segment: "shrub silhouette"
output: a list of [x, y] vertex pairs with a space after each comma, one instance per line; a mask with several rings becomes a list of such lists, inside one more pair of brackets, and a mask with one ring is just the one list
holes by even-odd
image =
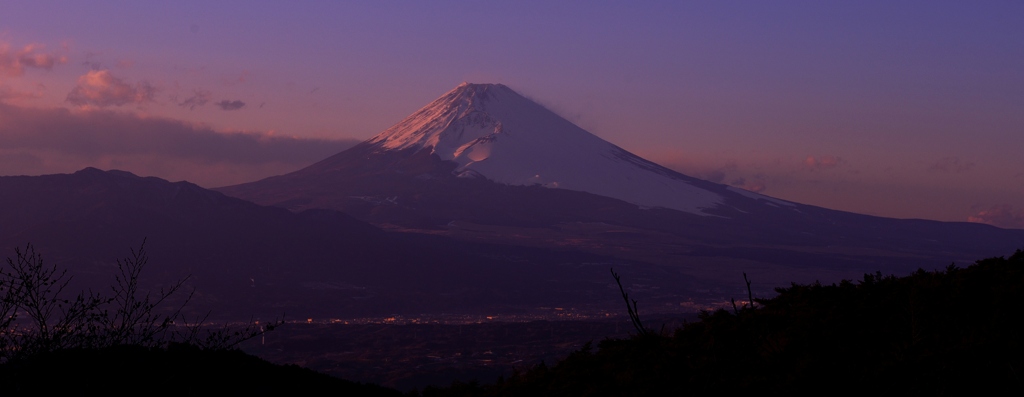
[[70, 277], [65, 270], [46, 265], [31, 245], [15, 250], [17, 257], [8, 259], [0, 271], [0, 395], [39, 394], [42, 389], [50, 394], [103, 395], [169, 394], [200, 395], [214, 394], [275, 396], [285, 394], [334, 392], [345, 395], [374, 396], [400, 396], [401, 392], [379, 386], [346, 381], [293, 365], [276, 365], [237, 350], [238, 344], [282, 324], [281, 320], [262, 326], [254, 322], [239, 328], [206, 329], [201, 326], [204, 319], [188, 324], [181, 314], [191, 294], [179, 305], [168, 309], [160, 308], [174, 293], [182, 293], [185, 278], [158, 292], [142, 294], [138, 278], [148, 262], [144, 241], [140, 248], [118, 262], [118, 270], [109, 295], [81, 291], [73, 297], [65, 297]]
[[180, 293], [187, 277], [156, 293], [148, 292], [143, 295], [139, 286], [139, 276], [148, 263], [144, 240], [138, 250], [132, 249], [130, 256], [117, 261], [118, 268], [110, 296], [83, 290], [69, 299], [66, 289], [71, 279], [66, 270], [45, 265], [42, 257], [30, 243], [24, 250], [17, 247], [15, 259], [7, 258], [6, 266], [0, 267], [0, 363], [12, 362], [56, 351], [72, 349], [102, 349], [116, 346], [131, 345], [147, 348], [161, 348], [173, 343], [193, 345], [206, 350], [227, 350], [283, 323], [278, 321], [262, 326], [252, 321], [246, 326], [236, 329], [225, 327], [214, 329], [202, 328], [203, 318], [190, 324], [181, 313], [191, 298], [190, 293], [178, 307], [162, 312], [158, 308], [174, 294]]

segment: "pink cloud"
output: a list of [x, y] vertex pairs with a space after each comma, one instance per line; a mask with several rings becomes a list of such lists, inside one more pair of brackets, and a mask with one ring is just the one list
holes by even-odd
[[828, 169], [837, 167], [845, 162], [842, 158], [834, 156], [808, 156], [803, 163], [804, 167], [811, 170], [822, 169]]
[[1012, 206], [1005, 204], [993, 206], [978, 212], [974, 215], [968, 217], [968, 222], [983, 223], [999, 227], [1008, 228], [1020, 228], [1024, 229], [1024, 209], [1019, 209], [1015, 210]]
[[737, 178], [730, 182], [730, 185], [744, 189], [752, 192], [759, 193], [764, 192], [767, 188], [763, 175], [758, 175], [756, 179], [751, 180], [741, 177]]
[[5, 43], [0, 43], [0, 75], [11, 77], [21, 76], [27, 68], [50, 70], [57, 65], [67, 63], [68, 60], [66, 56], [43, 52], [45, 47], [40, 44], [30, 44], [19, 50], [12, 50], [9, 44]]
[[157, 89], [145, 82], [134, 84], [127, 83], [115, 77], [107, 70], [93, 70], [78, 78], [78, 83], [68, 95], [66, 101], [73, 104], [81, 106], [91, 105], [101, 107], [114, 105], [119, 106], [132, 103], [139, 104], [152, 101]]
[[[37, 98], [42, 95], [38, 92], [34, 92], [24, 91], [2, 85], [0, 85], [0, 102], [8, 100], [18, 101]], [[42, 92], [42, 86], [36, 86], [41, 89], [37, 90]]]
[[748, 184], [742, 186], [742, 188], [752, 192], [759, 193], [764, 191], [768, 188], [763, 181], [753, 181]]

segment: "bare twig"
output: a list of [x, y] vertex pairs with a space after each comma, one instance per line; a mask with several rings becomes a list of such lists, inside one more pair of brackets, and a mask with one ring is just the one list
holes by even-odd
[[642, 324], [638, 315], [637, 308], [637, 301], [630, 299], [621, 282], [619, 275], [615, 273], [613, 267], [610, 272], [617, 283], [623, 298], [626, 304], [627, 310], [632, 324], [640, 336], [646, 336], [651, 333]]
[[748, 293], [748, 302], [752, 310], [754, 307], [754, 301], [752, 297], [751, 285], [751, 281], [749, 280], [748, 279], [746, 274], [744, 271], [743, 275], [746, 286]]

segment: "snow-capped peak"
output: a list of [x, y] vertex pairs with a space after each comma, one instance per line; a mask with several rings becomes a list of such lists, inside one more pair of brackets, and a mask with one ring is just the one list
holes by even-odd
[[367, 141], [381, 150], [428, 149], [442, 159], [457, 163], [456, 174], [463, 176], [483, 176], [496, 182], [514, 185], [542, 185], [547, 187], [583, 191], [619, 199], [647, 207], [663, 207], [701, 214], [703, 209], [713, 208], [722, 202], [722, 196], [691, 184], [693, 180], [636, 156], [582, 129], [563, 118], [501, 84], [477, 84], [463, 83], [389, 129]]
[[[487, 111], [488, 103], [497, 104], [515, 102], [519, 95], [504, 85], [498, 84], [479, 84], [463, 83], [405, 119], [401, 122], [371, 139], [370, 143], [378, 143], [384, 149], [433, 148], [435, 153], [449, 151], [444, 148], [459, 147], [468, 141], [484, 137], [491, 134], [500, 132], [501, 124], [495, 122], [488, 117]], [[477, 122], [483, 127], [489, 125], [493, 129], [476, 131], [479, 135], [467, 136], [462, 130], [454, 131], [451, 127], [453, 123], [465, 119]]]

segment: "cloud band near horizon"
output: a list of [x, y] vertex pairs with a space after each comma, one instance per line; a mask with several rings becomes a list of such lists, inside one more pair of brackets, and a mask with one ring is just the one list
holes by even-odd
[[[0, 158], [0, 175], [20, 174], [35, 175], [49, 173], [70, 172], [90, 166], [101, 168], [121, 167], [138, 174], [176, 180], [184, 179], [208, 187], [244, 182], [291, 171], [316, 162], [356, 144], [357, 140], [335, 140], [288, 137], [259, 132], [219, 132], [208, 127], [170, 119], [144, 117], [129, 113], [102, 110], [76, 111], [60, 108], [39, 109], [0, 103]], [[219, 168], [226, 174], [220, 175], [203, 170], [210, 167]]]

